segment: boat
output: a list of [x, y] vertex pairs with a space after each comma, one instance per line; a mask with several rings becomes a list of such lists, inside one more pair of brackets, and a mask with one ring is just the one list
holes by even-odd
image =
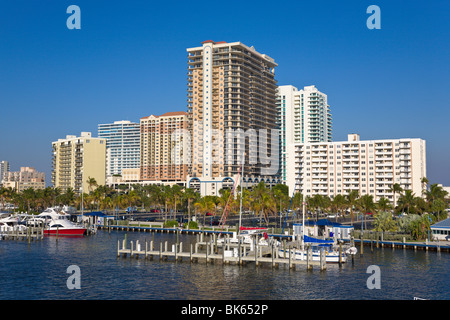
[[278, 253], [280, 257], [284, 257], [288, 258], [290, 253], [292, 259], [299, 260], [307, 260], [307, 255], [310, 248], [312, 261], [320, 261], [321, 251], [325, 251], [325, 261], [328, 263], [346, 263], [348, 254], [354, 254], [354, 248], [353, 247], [346, 250], [342, 249], [340, 253], [340, 249], [333, 239], [319, 239], [307, 236], [304, 236], [303, 241], [300, 248], [295, 248], [286, 249], [281, 246], [278, 247]]
[[76, 224], [66, 219], [56, 219], [52, 220], [44, 230], [44, 235], [54, 236], [58, 235], [59, 236], [81, 236], [87, 233], [87, 228]]
[[53, 220], [66, 219], [68, 220], [70, 217], [70, 215], [65, 213], [65, 212], [57, 210], [56, 208], [50, 207], [51, 208], [47, 208], [46, 210], [36, 216], [47, 221]]
[[26, 231], [27, 227], [25, 225], [21, 224], [20, 218], [17, 216], [10, 215], [9, 217], [5, 217], [1, 219], [0, 220], [0, 231], [4, 232], [9, 231], [9, 232], [13, 231], [17, 231], [21, 232]]
[[[341, 242], [339, 243], [335, 238], [327, 239], [319, 239], [305, 235], [305, 219], [306, 203], [302, 202], [302, 223], [300, 233], [300, 238], [301, 242], [295, 242], [286, 247], [279, 245], [278, 248], [278, 252], [279, 256], [288, 258], [290, 255], [292, 259], [301, 260], [308, 260], [308, 252], [310, 252], [313, 261], [320, 261], [322, 252], [325, 252], [325, 263], [345, 263], [347, 260], [347, 255], [352, 255], [356, 254], [357, 250], [355, 247], [343, 247]], [[295, 190], [297, 185], [297, 180], [296, 183], [289, 207], [289, 211], [295, 194]], [[287, 216], [286, 214], [285, 224], [287, 220]], [[284, 231], [284, 225], [282, 230]]]
[[28, 215], [24, 220], [27, 226], [34, 227], [48, 226], [53, 220], [69, 220], [70, 216], [70, 215], [53, 207], [49, 207], [41, 213], [37, 215]]
[[[255, 239], [257, 245], [262, 246], [268, 246], [270, 241], [269, 237], [267, 233], [268, 229], [267, 228], [251, 227], [245, 227], [241, 226], [239, 229], [239, 234], [233, 231], [233, 236], [228, 239], [229, 243], [236, 244], [240, 243], [243, 244], [248, 244], [252, 245], [255, 244]], [[225, 242], [225, 238], [221, 237], [217, 241], [218, 244], [222, 244]]]

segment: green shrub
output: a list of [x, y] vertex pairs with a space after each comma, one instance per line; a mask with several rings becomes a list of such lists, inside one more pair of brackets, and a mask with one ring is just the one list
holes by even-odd
[[178, 227], [179, 225], [178, 221], [174, 220], [169, 220], [165, 222], [164, 225], [165, 228], [169, 228]]
[[198, 229], [198, 223], [195, 221], [190, 221], [188, 226], [188, 223], [185, 223], [184, 226], [185, 229]]

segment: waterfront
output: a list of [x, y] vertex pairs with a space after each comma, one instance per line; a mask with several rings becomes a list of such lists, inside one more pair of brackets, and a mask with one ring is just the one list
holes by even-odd
[[[374, 249], [373, 253], [366, 247], [362, 258], [358, 253], [353, 262], [349, 262], [340, 267], [336, 264], [328, 264], [326, 271], [315, 270], [309, 272], [302, 268], [291, 270], [286, 267], [272, 268], [266, 264], [256, 268], [253, 263], [244, 266], [167, 261], [121, 258], [117, 258], [117, 240], [123, 241], [126, 233], [128, 241], [139, 240], [143, 242], [147, 240], [176, 242], [176, 235], [172, 234], [113, 231], [99, 231], [96, 235], [78, 238], [46, 237], [41, 241], [0, 241], [0, 300], [7, 300], [166, 300], [357, 300], [411, 300], [415, 297], [434, 300], [446, 300], [450, 298], [449, 288], [450, 282], [449, 272], [450, 253], [383, 248]], [[66, 283], [70, 275], [66, 271], [71, 264], [79, 266], [81, 273], [81, 290], [68, 290]], [[367, 280], [369, 276], [366, 269], [371, 265], [379, 265], [381, 273], [381, 289], [367, 289]], [[194, 242], [197, 237], [190, 235], [179, 235], [179, 240], [186, 244]]]

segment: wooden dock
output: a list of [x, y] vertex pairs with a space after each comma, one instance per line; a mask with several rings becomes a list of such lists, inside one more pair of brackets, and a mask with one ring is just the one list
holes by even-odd
[[24, 240], [28, 241], [41, 240], [44, 238], [44, 229], [41, 227], [31, 227], [24, 230], [19, 230], [1, 231], [0, 234], [0, 239], [3, 240]]
[[168, 240], [155, 245], [154, 241], [145, 241], [143, 245], [139, 240], [127, 242], [126, 239], [117, 242], [117, 257], [123, 257], [151, 259], [157, 258], [161, 261], [170, 259], [177, 261], [188, 260], [192, 263], [202, 261], [209, 263], [216, 263], [242, 265], [253, 263], [257, 266], [264, 264], [268, 264], [275, 268], [285, 264], [290, 269], [295, 269], [299, 266], [304, 266], [308, 270], [312, 270], [313, 266], [318, 267], [321, 271], [326, 270], [325, 251], [321, 256], [321, 261], [313, 261], [311, 249], [306, 260], [297, 260], [292, 257], [289, 249], [287, 256], [279, 256], [278, 251], [275, 246], [260, 246], [256, 244], [232, 243], [226, 238], [222, 244], [218, 245], [216, 241], [211, 237], [210, 241], [199, 241], [194, 244], [192, 243], [185, 248], [182, 242], [174, 244], [169, 248]]
[[364, 247], [370, 247], [371, 252], [375, 248], [388, 248], [397, 249], [395, 248], [407, 249], [416, 251], [418, 250], [442, 252], [450, 252], [450, 243], [436, 242], [427, 242], [429, 241], [421, 242], [416, 242], [396, 241], [384, 241], [369, 239], [353, 239], [354, 244], [359, 243], [358, 247], [360, 247], [359, 251], [363, 253]]

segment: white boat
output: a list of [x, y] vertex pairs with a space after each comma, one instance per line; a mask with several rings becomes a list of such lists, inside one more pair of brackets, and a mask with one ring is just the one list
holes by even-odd
[[325, 240], [313, 238], [306, 236], [305, 235], [303, 244], [301, 244], [301, 248], [297, 248], [285, 249], [281, 246], [278, 247], [278, 251], [279, 257], [289, 258], [289, 253], [292, 259], [299, 260], [307, 260], [308, 248], [310, 248], [312, 261], [320, 261], [321, 250], [325, 252], [325, 261], [328, 263], [345, 263], [349, 254], [356, 254], [356, 248], [346, 248], [342, 247], [342, 251], [339, 253], [339, 248], [337, 244], [332, 240]]
[[85, 234], [87, 230], [86, 228], [76, 224], [66, 219], [55, 219], [50, 222], [48, 226], [44, 229], [44, 234], [47, 235], [73, 236], [81, 236]]
[[[244, 244], [248, 244], [252, 245], [255, 244], [255, 237], [256, 239], [256, 244], [260, 246], [269, 246], [269, 238], [267, 234], [268, 228], [250, 227], [240, 227], [240, 231], [238, 235], [234, 231], [232, 237], [228, 239], [229, 243], [233, 244], [237, 244], [239, 243]], [[225, 238], [222, 237], [217, 240], [217, 244], [222, 244], [225, 242]]]
[[0, 219], [0, 231], [2, 232], [19, 231], [21, 232], [26, 230], [28, 228], [24, 225], [20, 224], [20, 220], [18, 216], [16, 216], [10, 215], [10, 216]]
[[54, 220], [69, 220], [70, 215], [67, 214], [62, 211], [59, 211], [52, 207], [51, 207], [49, 208], [48, 208], [44, 211], [33, 218], [29, 219], [30, 225], [32, 224], [35, 225], [39, 225], [39, 223], [43, 223], [44, 226], [46, 226], [51, 222]]
[[357, 250], [354, 246], [349, 248], [341, 246], [339, 247], [334, 239], [319, 239], [307, 236], [304, 229], [305, 223], [305, 202], [303, 202], [303, 213], [301, 235], [302, 243], [298, 244], [299, 248], [285, 249], [282, 245], [278, 246], [278, 251], [279, 257], [284, 257], [288, 258], [290, 254], [292, 259], [301, 260], [307, 260], [308, 250], [311, 249], [311, 257], [313, 261], [320, 261], [321, 257], [321, 252], [325, 251], [325, 261], [328, 263], [346, 263], [348, 255], [356, 254]]

